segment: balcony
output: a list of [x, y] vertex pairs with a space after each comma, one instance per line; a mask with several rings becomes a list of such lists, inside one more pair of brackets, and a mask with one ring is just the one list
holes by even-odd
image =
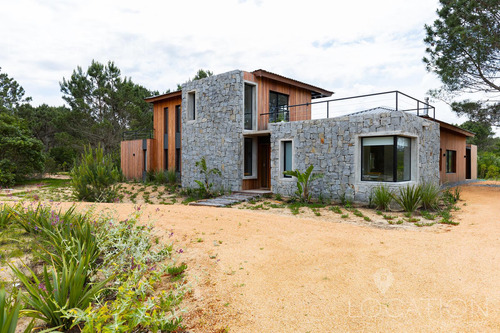
[[265, 113], [260, 115], [268, 119], [268, 123], [283, 122], [312, 119], [319, 119], [332, 118], [376, 108], [382, 108], [391, 111], [400, 111], [412, 113], [418, 116], [427, 116], [435, 118], [435, 108], [426, 102], [421, 101], [399, 91], [385, 92], [342, 98], [334, 99], [320, 100], [309, 103], [286, 106], [272, 109], [269, 113]]

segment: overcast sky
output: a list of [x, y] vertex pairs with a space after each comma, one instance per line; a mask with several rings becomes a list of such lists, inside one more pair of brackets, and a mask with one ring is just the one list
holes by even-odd
[[[69, 78], [77, 66], [88, 67], [93, 59], [103, 63], [112, 60], [121, 70], [123, 75], [152, 90], [164, 91], [186, 81], [201, 68], [210, 70], [217, 74], [236, 69], [251, 71], [261, 68], [333, 91], [336, 98], [390, 90], [400, 90], [423, 101], [429, 89], [440, 87], [440, 80], [434, 75], [426, 72], [422, 59], [425, 53], [424, 36], [424, 24], [431, 24], [436, 18], [437, 0], [279, 1], [257, 0], [142, 1], [72, 0], [0, 0], [0, 68], [23, 86], [27, 95], [33, 97], [33, 104], [63, 105], [59, 84], [63, 78]], [[467, 119], [457, 119], [446, 104], [433, 101], [438, 119], [459, 124]]]

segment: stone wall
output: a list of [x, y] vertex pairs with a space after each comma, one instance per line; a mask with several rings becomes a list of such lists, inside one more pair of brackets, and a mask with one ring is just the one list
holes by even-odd
[[[384, 184], [394, 189], [407, 184], [414, 184], [425, 181], [439, 183], [439, 124], [401, 111], [363, 112], [361, 113], [337, 118], [268, 124], [271, 131], [271, 183], [273, 192], [288, 196], [293, 194], [296, 189], [296, 180], [282, 177], [280, 170], [280, 152], [281, 140], [293, 140], [293, 168], [303, 171], [310, 165], [314, 165], [314, 172], [324, 173], [324, 177], [312, 182], [312, 195], [316, 197], [320, 195], [334, 199], [338, 199], [339, 194], [344, 193], [349, 197], [357, 202], [366, 202], [373, 187]], [[412, 181], [399, 183], [361, 181], [361, 164], [360, 160], [361, 144], [361, 136], [380, 136], [382, 135], [400, 135], [412, 137]]]
[[[240, 190], [243, 176], [243, 137], [242, 133], [243, 125], [243, 71], [232, 71], [223, 74], [185, 83], [182, 87], [182, 177], [182, 187], [199, 187], [193, 180], [201, 180], [199, 169], [195, 165], [202, 157], [206, 158], [208, 169], [217, 168], [222, 172], [222, 176], [213, 178], [215, 189], [223, 188], [227, 190]], [[188, 93], [195, 90], [196, 106], [196, 120], [188, 120], [187, 105]]]

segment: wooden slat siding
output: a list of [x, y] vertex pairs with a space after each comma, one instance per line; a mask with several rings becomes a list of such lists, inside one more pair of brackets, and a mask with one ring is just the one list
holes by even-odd
[[[127, 179], [142, 179], [143, 167], [144, 153], [142, 148], [143, 140], [133, 140], [129, 141], [121, 141], [121, 165], [122, 171], [124, 175]], [[151, 146], [151, 141], [153, 140], [148, 140], [148, 146]]]
[[[168, 162], [170, 169], [175, 167], [175, 105], [181, 105], [182, 99], [181, 97], [173, 97], [166, 100], [157, 101], [153, 103], [154, 117], [153, 123], [154, 125], [154, 138], [155, 138], [153, 147], [154, 155], [153, 153], [154, 159], [152, 165], [154, 170], [161, 170], [166, 169], [165, 161], [164, 142], [164, 135], [165, 131], [164, 124], [164, 108], [168, 107]], [[182, 108], [181, 113], [182, 115]]]
[[[442, 162], [440, 174], [440, 182], [443, 183], [462, 181], [466, 179], [466, 158], [463, 156], [466, 156], [466, 136], [458, 134], [454, 132], [441, 128], [440, 131], [440, 148], [442, 149]], [[456, 173], [446, 173], [446, 164], [447, 156], [443, 156], [446, 154], [446, 150], [456, 150]]]
[[[258, 123], [258, 130], [268, 130], [269, 115], [260, 115], [269, 112], [269, 92], [272, 91], [285, 94], [289, 96], [289, 105], [293, 105], [309, 103], [311, 102], [311, 92], [305, 89], [296, 87], [264, 78], [257, 78], [252, 73], [244, 72], [244, 80], [254, 82], [258, 84], [258, 107], [257, 111]], [[290, 121], [305, 120], [311, 119], [311, 105], [307, 106], [290, 108]]]
[[477, 146], [471, 144], [467, 146], [469, 146], [471, 150], [471, 179], [473, 180], [477, 179]]
[[260, 185], [259, 179], [243, 179], [242, 182], [242, 190], [245, 190], [256, 189], [260, 188], [259, 183]]

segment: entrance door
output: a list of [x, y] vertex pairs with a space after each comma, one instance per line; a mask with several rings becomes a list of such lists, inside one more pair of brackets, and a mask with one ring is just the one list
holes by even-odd
[[270, 187], [270, 142], [269, 137], [259, 137], [258, 150], [258, 172], [259, 184], [261, 188], [269, 189]]

